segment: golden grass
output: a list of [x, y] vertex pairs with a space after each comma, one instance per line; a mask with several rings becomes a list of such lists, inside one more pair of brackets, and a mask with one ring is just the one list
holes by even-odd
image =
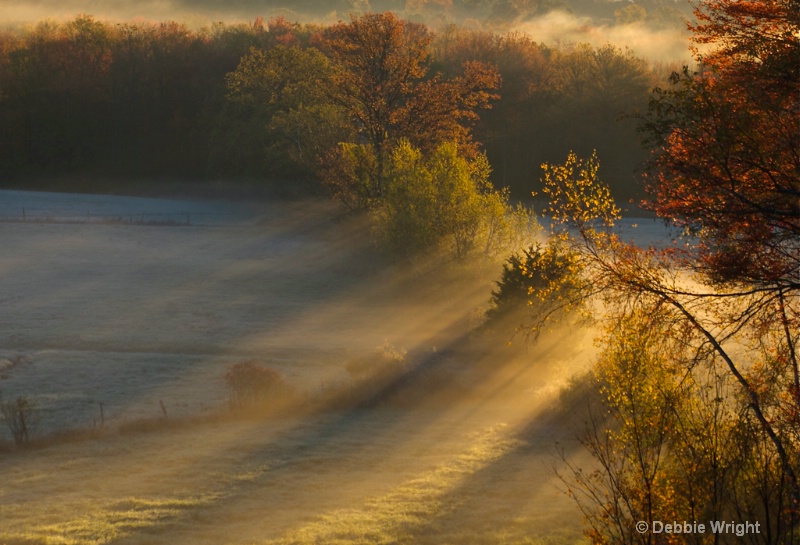
[[360, 509], [341, 509], [326, 514], [281, 538], [264, 542], [270, 545], [300, 545], [321, 543], [338, 545], [414, 543], [419, 530], [433, 522], [438, 517], [453, 510], [459, 499], [448, 496], [450, 492], [464, 479], [499, 459], [521, 443], [503, 436], [501, 426], [490, 429], [477, 438], [475, 444], [452, 461], [407, 482], [386, 495], [369, 500]]
[[[43, 441], [39, 448], [0, 455], [0, 545], [88, 544], [143, 545], [345, 544], [404, 543], [423, 545], [571, 544], [582, 540], [578, 510], [552, 487], [553, 476], [547, 472], [554, 440], [564, 438], [563, 419], [542, 420], [542, 412], [583, 353], [576, 340], [541, 342], [532, 351], [507, 349], [504, 338], [488, 338], [473, 333], [475, 311], [486, 303], [493, 276], [481, 272], [421, 263], [384, 269], [365, 263], [372, 255], [328, 228], [330, 222], [322, 224], [311, 247], [288, 265], [266, 251], [253, 260], [250, 248], [271, 248], [282, 237], [261, 238], [254, 228], [201, 234], [173, 263], [211, 252], [218, 259], [196, 262], [198, 283], [184, 286], [183, 275], [152, 279], [125, 324], [83, 309], [96, 323], [68, 323], [64, 327], [92, 331], [91, 348], [104, 349], [106, 341], [176, 353], [209, 345], [211, 355], [226, 347], [261, 357], [287, 374], [308, 397], [298, 396], [298, 406], [272, 415], [242, 414], [203, 418], [137, 418], [113, 425], [116, 430], [69, 441]], [[208, 394], [221, 371], [213, 360], [193, 360], [163, 384], [146, 376], [148, 397], [167, 400]], [[346, 361], [368, 353], [386, 339], [409, 352], [405, 362], [384, 376], [350, 377]], [[194, 330], [190, 320], [174, 319], [173, 306], [186, 318], [213, 306], [224, 328]], [[269, 228], [293, 231], [306, 226], [306, 215], [299, 215], [298, 225], [285, 225], [281, 217]], [[152, 271], [163, 270], [161, 255], [151, 255]], [[49, 275], [31, 280], [34, 287], [48, 286]], [[111, 271], [125, 277], [128, 266], [124, 262]], [[132, 359], [120, 358], [117, 369], [123, 373]], [[166, 370], [178, 359], [159, 358]], [[96, 300], [96, 289], [76, 282]], [[533, 434], [526, 432], [534, 424], [546, 424]], [[43, 304], [58, 297], [43, 292]], [[87, 376], [106, 368], [86, 367]], [[176, 245], [158, 245], [165, 253]], [[103, 275], [75, 275], [82, 280]], [[301, 273], [317, 267], [320, 274]]]
[[211, 495], [186, 498], [164, 498], [160, 499], [126, 498], [111, 503], [96, 513], [80, 516], [60, 523], [42, 525], [21, 533], [13, 533], [3, 537], [9, 543], [19, 542], [38, 543], [45, 545], [100, 545], [132, 535], [142, 530], [162, 523], [167, 520], [176, 518], [191, 508], [202, 506], [218, 498]]

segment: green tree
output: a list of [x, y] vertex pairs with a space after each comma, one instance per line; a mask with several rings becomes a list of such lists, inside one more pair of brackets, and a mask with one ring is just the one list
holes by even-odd
[[431, 249], [444, 243], [450, 246], [458, 258], [464, 258], [478, 247], [486, 253], [491, 253], [507, 243], [516, 231], [513, 222], [519, 218], [529, 219], [527, 210], [513, 208], [508, 204], [508, 192], [495, 190], [489, 181], [490, 167], [482, 154], [472, 159], [463, 156], [455, 143], [443, 143], [431, 154], [426, 156], [406, 140], [401, 140], [392, 153], [385, 197], [374, 211], [378, 231], [389, 247], [402, 252], [410, 253]]
[[315, 167], [317, 158], [348, 135], [341, 111], [326, 100], [326, 88], [331, 85], [332, 70], [327, 58], [315, 48], [302, 49], [295, 46], [278, 45], [266, 51], [253, 48], [240, 62], [236, 70], [225, 77], [229, 98], [244, 109], [238, 117], [244, 120], [247, 132], [266, 149], [260, 149], [273, 163], [287, 156], [307, 174]]
[[497, 289], [492, 292], [491, 307], [487, 314], [488, 319], [492, 319], [519, 312], [530, 314], [529, 302], [535, 306], [539, 322], [549, 321], [554, 322], [563, 317], [559, 314], [564, 298], [570, 298], [577, 303], [588, 286], [581, 285], [580, 255], [570, 251], [568, 246], [556, 239], [544, 245], [539, 243], [524, 250], [512, 253], [503, 265], [501, 277], [497, 282]]

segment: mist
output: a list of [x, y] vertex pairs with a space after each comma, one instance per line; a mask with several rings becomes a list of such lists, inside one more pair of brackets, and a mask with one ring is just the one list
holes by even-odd
[[692, 15], [687, 11], [677, 11], [678, 5], [666, 20], [655, 23], [644, 21], [621, 24], [613, 21], [613, 13], [595, 14], [582, 13], [578, 6], [568, 11], [556, 9], [543, 14], [513, 15], [505, 16], [462, 7], [458, 10], [434, 3], [417, 9], [408, 3], [403, 10], [394, 5], [352, 1], [317, 3], [293, 3], [285, 6], [278, 3], [263, 3], [244, 0], [237, 2], [218, 2], [194, 0], [181, 1], [151, 0], [140, 2], [122, 0], [103, 2], [85, 0], [24, 2], [5, 0], [0, 3], [0, 22], [6, 26], [24, 24], [46, 19], [66, 21], [80, 14], [90, 14], [101, 20], [115, 21], [154, 21], [175, 20], [199, 28], [218, 22], [234, 23], [251, 21], [260, 16], [267, 20], [281, 15], [291, 22], [330, 24], [348, 19], [350, 14], [371, 10], [395, 9], [402, 16], [425, 23], [434, 30], [453, 23], [467, 27], [498, 32], [517, 31], [527, 33], [536, 41], [553, 47], [585, 42], [597, 47], [609, 44], [632, 50], [637, 55], [652, 61], [688, 63], [691, 59], [685, 22]]
[[[379, 254], [370, 235], [369, 222], [326, 200], [309, 198], [290, 202], [193, 201], [0, 192], [0, 285], [4, 286], [0, 311], [0, 386], [4, 400], [27, 396], [36, 401], [40, 416], [32, 448], [13, 449], [9, 432], [2, 428], [0, 510], [3, 514], [0, 541], [34, 543], [328, 543], [479, 543], [580, 542], [580, 515], [552, 468], [560, 453], [580, 465], [587, 459], [576, 439], [589, 393], [586, 374], [596, 352], [590, 327], [556, 327], [534, 342], [524, 335], [525, 312], [486, 328], [485, 315], [503, 257], [471, 265], [457, 264], [438, 254], [412, 260], [393, 260]], [[107, 21], [182, 21], [196, 29], [216, 21], [233, 22], [284, 15], [290, 21], [332, 23], [367, 4], [340, 3], [327, 10], [265, 8], [252, 2], [1, 2], [0, 24], [27, 24], [44, 19], [68, 20], [83, 12]], [[684, 59], [686, 37], [681, 30], [653, 30], [641, 24], [617, 25], [584, 16], [555, 11], [541, 16], [486, 22], [486, 29], [524, 32], [549, 45], [612, 43], [654, 60]], [[223, 376], [233, 363], [256, 362], [275, 371], [294, 394], [251, 413], [233, 413]], [[437, 28], [450, 21], [481, 26], [481, 19], [421, 12], [413, 16]]]
[[[17, 363], [3, 369], [3, 399], [26, 395], [38, 401], [41, 420], [34, 448], [0, 454], [0, 470], [7, 477], [0, 493], [4, 521], [0, 540], [38, 543], [57, 538], [63, 543], [314, 543], [318, 542], [381, 543], [403, 536], [417, 543], [459, 542], [496, 543], [499, 531], [519, 542], [529, 538], [577, 540], [579, 515], [551, 470], [556, 440], [579, 456], [573, 436], [578, 411], [563, 396], [588, 367], [593, 351], [591, 330], [560, 328], [533, 344], [515, 332], [516, 318], [487, 331], [480, 327], [500, 264], [455, 265], [436, 255], [406, 263], [378, 260], [363, 218], [345, 215], [331, 202], [309, 200], [290, 203], [220, 203], [2, 192], [0, 241], [10, 258], [2, 261], [0, 280], [13, 296], [0, 305], [2, 357]], [[230, 363], [253, 360], [277, 370], [299, 394], [277, 413], [229, 414], [222, 374]], [[400, 364], [386, 371], [387, 354], [400, 354]]]
[[688, 39], [690, 34], [685, 27], [652, 28], [642, 22], [617, 25], [597, 24], [587, 17], [582, 17], [563, 12], [555, 11], [530, 21], [514, 25], [513, 29], [530, 35], [535, 41], [554, 46], [582, 43], [587, 43], [595, 47], [601, 47], [608, 44], [633, 51], [636, 55], [651, 61], [689, 63], [691, 59]]

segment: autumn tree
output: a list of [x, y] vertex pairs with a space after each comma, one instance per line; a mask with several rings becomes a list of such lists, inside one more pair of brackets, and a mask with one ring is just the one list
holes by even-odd
[[[45, 21], [29, 27], [2, 29], [0, 40], [0, 169], [12, 175], [45, 171], [57, 173], [78, 169], [98, 173], [126, 176], [143, 173], [204, 175], [225, 150], [217, 152], [217, 145], [234, 139], [235, 132], [219, 118], [225, 118], [225, 74], [234, 70], [249, 49], [279, 42], [290, 32], [299, 42], [308, 41], [310, 29], [300, 25], [264, 27], [263, 23], [225, 25], [221, 23], [196, 30], [175, 22], [150, 23], [134, 22], [114, 24], [81, 14], [66, 22]], [[228, 173], [241, 174], [234, 160]]]
[[[657, 91], [644, 129], [655, 151], [650, 170], [651, 207], [662, 217], [668, 218], [691, 235], [688, 249], [673, 260], [698, 275], [709, 285], [709, 294], [693, 293], [692, 303], [702, 302], [715, 311], [718, 322], [712, 323], [683, 300], [688, 295], [668, 294], [702, 333], [715, 354], [724, 361], [750, 407], [750, 415], [781, 468], [783, 487], [791, 499], [786, 509], [795, 525], [800, 512], [800, 484], [798, 480], [797, 440], [800, 427], [800, 366], [797, 353], [800, 324], [800, 102], [800, 8], [794, 1], [740, 2], [728, 0], [710, 0], [696, 9], [697, 23], [691, 27], [701, 71], [673, 75], [673, 87]], [[752, 358], [734, 356], [729, 346], [734, 338], [752, 348]]]
[[672, 75], [673, 87], [657, 90], [643, 129], [654, 152], [649, 175], [652, 210], [698, 236], [693, 247], [693, 266], [722, 285], [742, 283], [788, 295], [798, 288], [800, 261], [800, 59], [800, 7], [793, 1], [740, 2], [729, 0], [709, 0], [696, 10], [698, 22], [693, 28], [696, 56], [702, 70]]
[[29, 162], [42, 167], [74, 168], [83, 165], [95, 155], [102, 140], [104, 118], [107, 113], [110, 99], [109, 70], [112, 58], [110, 47], [111, 31], [106, 25], [87, 15], [82, 15], [64, 24], [49, 22], [39, 23], [14, 51], [8, 53], [9, 60], [2, 98], [20, 117], [13, 138], [21, 144], [19, 151]]
[[690, 249], [680, 256], [681, 262], [699, 274], [717, 290], [735, 293], [750, 302], [739, 322], [757, 324], [766, 335], [758, 344], [769, 347], [764, 364], [783, 379], [769, 384], [781, 390], [775, 416], [767, 407], [774, 396], [761, 389], [764, 381], [730, 359], [729, 365], [750, 401], [755, 419], [774, 447], [793, 495], [792, 511], [796, 517], [800, 500], [796, 454], [779, 431], [786, 417], [795, 427], [800, 425], [800, 379], [797, 350], [800, 310], [798, 306], [800, 267], [800, 66], [800, 7], [793, 1], [743, 2], [712, 0], [696, 9], [698, 23], [691, 27], [694, 33], [695, 53], [702, 70], [693, 74], [687, 70], [673, 77], [674, 87], [657, 91], [644, 129], [656, 151], [651, 166], [652, 209], [694, 235]]
[[[359, 136], [359, 144], [364, 146], [363, 152], [374, 156], [366, 187], [360, 187], [369, 197], [362, 202], [371, 202], [384, 196], [388, 162], [393, 145], [403, 137], [426, 153], [431, 152], [443, 141], [455, 141], [462, 149], [477, 152], [470, 138], [469, 123], [477, 118], [476, 110], [488, 107], [500, 82], [496, 69], [484, 64], [467, 62], [459, 76], [446, 80], [438, 74], [429, 75], [431, 34], [425, 26], [402, 20], [391, 12], [353, 16], [349, 23], [342, 22], [326, 30], [322, 47], [332, 60], [334, 67], [330, 100], [341, 107], [352, 120]], [[324, 160], [329, 164], [349, 160], [344, 149], [339, 148], [332, 151]], [[330, 184], [342, 186], [342, 182], [324, 171], [322, 176]], [[334, 173], [341, 175], [348, 167], [331, 167]]]
[[[694, 42], [712, 47], [706, 54], [696, 53], [702, 70], [674, 75], [672, 88], [657, 90], [644, 129], [655, 152], [649, 170], [652, 209], [686, 233], [683, 249], [641, 249], [619, 239], [610, 228], [615, 217], [607, 202], [588, 189], [598, 184], [590, 169], [579, 169], [574, 177], [559, 168], [545, 169], [545, 188], [554, 203], [553, 216], [572, 226], [587, 278], [617, 323], [636, 323], [655, 315], [670, 328], [647, 327], [657, 351], [668, 356], [667, 360], [638, 359], [666, 369], [677, 365], [680, 395], [640, 404], [638, 415], [661, 405], [670, 408], [671, 418], [657, 470], [650, 477], [632, 470], [645, 451], [635, 446], [642, 437], [620, 435], [613, 430], [626, 428], [629, 417], [616, 404], [637, 390], [638, 383], [608, 382], [609, 376], [623, 378], [630, 359], [621, 353], [607, 361], [603, 382], [612, 419], [611, 430], [591, 428], [587, 444], [602, 468], [590, 478], [574, 473], [595, 541], [606, 543], [652, 542], [653, 536], [630, 533], [630, 522], [641, 516], [641, 520], [758, 520], [769, 530], [762, 537], [768, 543], [794, 543], [800, 512], [798, 477], [800, 444], [800, 372], [797, 355], [800, 321], [798, 242], [800, 171], [798, 167], [798, 55], [800, 51], [796, 5], [788, 2], [761, 3], [712, 1], [699, 8]], [[643, 497], [661, 498], [656, 514], [645, 517], [632, 508]], [[611, 344], [625, 328], [616, 327], [606, 339]], [[659, 380], [662, 389], [675, 380]]]
[[[576, 176], [565, 176], [563, 169], [546, 169], [544, 182], [556, 218], [572, 226], [574, 247], [582, 256], [583, 270], [613, 325], [604, 343], [611, 348], [621, 340], [647, 338], [633, 358], [611, 349], [598, 377], [605, 394], [610, 422], [591, 427], [585, 442], [601, 468], [594, 473], [571, 472], [596, 543], [654, 543], [655, 535], [630, 532], [633, 520], [713, 520], [758, 521], [765, 527], [761, 535], [744, 538], [759, 543], [795, 543], [800, 519], [800, 368], [797, 355], [800, 326], [799, 259], [800, 136], [798, 112], [800, 85], [800, 21], [796, 2], [740, 2], [713, 0], [700, 5], [693, 31], [700, 71], [674, 74], [672, 87], [657, 90], [643, 128], [654, 153], [649, 172], [650, 207], [686, 234], [681, 248], [642, 249], [621, 240], [611, 229], [615, 215], [605, 202], [586, 190], [598, 182], [588, 169], [579, 169]], [[653, 392], [674, 388], [670, 397], [640, 398], [637, 412], [620, 411], [620, 400], [631, 399], [657, 367], [674, 372], [660, 378]], [[636, 426], [634, 436], [618, 432], [659, 407], [669, 408], [669, 423]], [[666, 430], [656, 450], [640, 448], [649, 430]], [[636, 469], [636, 463], [658, 454], [659, 462], [650, 476]], [[631, 362], [648, 361], [648, 367], [634, 372], [635, 381], [625, 384]], [[654, 510], [650, 515], [639, 510], [643, 497]], [[713, 537], [694, 536], [701, 543]]]
[[800, 462], [800, 417], [797, 394], [798, 299], [793, 287], [730, 280], [722, 283], [717, 275], [709, 275], [701, 253], [676, 251], [672, 248], [642, 248], [622, 240], [613, 227], [620, 214], [598, 177], [597, 159], [581, 160], [571, 155], [564, 165], [544, 165], [543, 191], [551, 203], [548, 214], [554, 221], [553, 243], [567, 245], [576, 257], [583, 290], [568, 296], [545, 285], [546, 311], [535, 316], [534, 328], [542, 328], [555, 308], [564, 312], [591, 309], [603, 330], [603, 354], [595, 369], [596, 385], [603, 395], [606, 410], [592, 419], [582, 440], [600, 468], [586, 472], [572, 465], [565, 480], [587, 516], [593, 543], [656, 543], [654, 534], [636, 532], [631, 525], [637, 521], [694, 520], [707, 522], [719, 520], [758, 521], [769, 529], [767, 543], [793, 543], [799, 523], [797, 473]]
[[[630, 531], [634, 520], [759, 521], [768, 530], [751, 540], [769, 543], [796, 543], [800, 513], [800, 367], [797, 354], [800, 326], [800, 231], [800, 144], [798, 109], [800, 88], [800, 20], [796, 1], [745, 2], [710, 0], [697, 9], [698, 24], [692, 27], [695, 43], [710, 49], [694, 51], [702, 70], [673, 75], [673, 87], [656, 91], [644, 128], [654, 152], [649, 172], [652, 209], [686, 234], [681, 248], [642, 248], [622, 240], [613, 227], [619, 215], [592, 166], [570, 158], [564, 166], [545, 165], [544, 192], [551, 200], [550, 214], [558, 226], [555, 236], [581, 256], [581, 271], [592, 290], [576, 300], [555, 301], [566, 308], [592, 300], [601, 302], [601, 320], [607, 323], [604, 357], [596, 375], [603, 389], [609, 421], [590, 426], [585, 443], [601, 468], [595, 473], [571, 472], [595, 543], [655, 543], [656, 535]], [[657, 381], [647, 387], [653, 373], [661, 373]], [[695, 536], [698, 542], [718, 537]], [[647, 368], [631, 368], [643, 362]]]

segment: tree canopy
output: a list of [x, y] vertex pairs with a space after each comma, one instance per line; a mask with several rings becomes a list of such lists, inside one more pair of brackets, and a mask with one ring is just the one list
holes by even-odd
[[[571, 147], [584, 154], [597, 147], [615, 190], [626, 197], [634, 195], [633, 172], [642, 155], [630, 120], [617, 122], [621, 114], [644, 107], [655, 74], [651, 66], [629, 52], [608, 48], [539, 44], [523, 33], [498, 34], [450, 26], [435, 30], [387, 13], [352, 19], [330, 27], [277, 19], [233, 24], [217, 23], [198, 30], [173, 21], [109, 23], [84, 14], [69, 22], [48, 22], [0, 31], [0, 173], [17, 184], [34, 184], [42, 175], [65, 174], [112, 184], [118, 177], [167, 176], [197, 180], [254, 178], [280, 186], [313, 177], [319, 155], [335, 141], [374, 147], [385, 129], [387, 141], [396, 142], [403, 137], [428, 154], [444, 141], [455, 142], [468, 157], [484, 150], [493, 166], [492, 182], [510, 188], [517, 199], [527, 195], [527, 179], [541, 161], [557, 161]], [[366, 33], [370, 26], [392, 32], [384, 45], [413, 66], [403, 84], [393, 84], [395, 99], [368, 97], [358, 87], [357, 50], [343, 46], [356, 30]], [[281, 104], [254, 101], [227, 86], [226, 75], [249, 66], [251, 71], [259, 65], [268, 72], [284, 65], [295, 82]], [[381, 101], [380, 125], [360, 123], [372, 99]], [[308, 69], [323, 56], [328, 66], [319, 73]], [[297, 58], [299, 66], [286, 65], [280, 58]], [[386, 159], [389, 153], [385, 148], [377, 158]], [[331, 85], [336, 77], [343, 87]]]

